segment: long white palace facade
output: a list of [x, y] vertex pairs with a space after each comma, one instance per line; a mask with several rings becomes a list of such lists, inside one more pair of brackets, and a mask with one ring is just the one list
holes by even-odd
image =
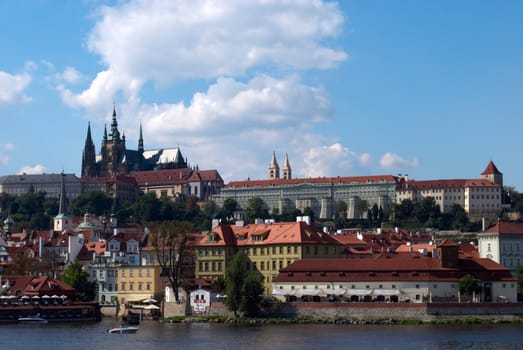
[[283, 178], [279, 176], [280, 170], [274, 154], [269, 166], [269, 179], [259, 180], [232, 181], [223, 187], [220, 194], [212, 197], [220, 206], [228, 197], [236, 200], [241, 209], [245, 209], [250, 198], [256, 197], [261, 198], [270, 212], [287, 212], [297, 209], [302, 211], [309, 207], [319, 219], [333, 218], [335, 205], [339, 200], [347, 203], [347, 219], [366, 217], [367, 210], [376, 204], [384, 210], [394, 203], [401, 203], [405, 198], [417, 202], [431, 196], [444, 212], [449, 211], [456, 204], [462, 206], [472, 220], [484, 217], [494, 217], [502, 208], [503, 176], [491, 160], [478, 179], [433, 180], [419, 181], [409, 179], [405, 176], [384, 175], [310, 178], [292, 178], [291, 168], [286, 155], [283, 170]]

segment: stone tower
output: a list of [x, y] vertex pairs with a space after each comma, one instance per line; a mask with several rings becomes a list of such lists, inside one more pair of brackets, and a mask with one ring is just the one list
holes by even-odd
[[292, 177], [292, 170], [288, 159], [288, 155], [286, 154], [284, 163], [283, 168], [283, 179], [291, 179]]
[[481, 174], [481, 178], [489, 181], [496, 185], [503, 186], [503, 175], [497, 168], [493, 162], [494, 161], [490, 161], [485, 169]]
[[269, 167], [269, 179], [279, 179], [280, 177], [280, 170], [274, 151], [272, 157]]

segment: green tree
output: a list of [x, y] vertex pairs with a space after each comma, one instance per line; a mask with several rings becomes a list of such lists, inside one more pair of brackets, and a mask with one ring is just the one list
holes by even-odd
[[248, 223], [254, 223], [255, 219], [267, 219], [269, 216], [268, 210], [265, 208], [265, 204], [261, 198], [257, 197], [253, 197], [249, 199], [244, 211]]
[[86, 192], [72, 200], [70, 204], [69, 208], [72, 214], [78, 216], [84, 215], [86, 213], [94, 214], [98, 216], [104, 215], [108, 214], [111, 210], [112, 206], [112, 199], [103, 192], [98, 190], [94, 190]]
[[133, 206], [134, 217], [142, 224], [149, 222], [159, 221], [159, 214], [163, 211], [161, 210], [162, 204], [161, 200], [156, 197], [155, 193], [150, 192], [138, 198], [138, 199]]
[[480, 281], [470, 274], [467, 274], [461, 278], [460, 279], [458, 283], [460, 293], [463, 293], [467, 295], [473, 295], [473, 293], [477, 293], [481, 291], [481, 283]]
[[248, 259], [244, 252], [237, 252], [232, 259], [227, 268], [225, 280], [226, 284], [225, 293], [226, 294], [225, 303], [236, 317], [240, 311], [246, 314], [252, 314], [257, 311], [261, 296], [263, 293], [263, 285], [261, 280], [257, 275], [248, 272], [246, 267]]
[[226, 293], [225, 303], [234, 314], [236, 317], [240, 308], [242, 300], [242, 288], [245, 277], [247, 273], [246, 266], [248, 257], [242, 252], [237, 252], [227, 267], [226, 272], [226, 284], [225, 295]]
[[75, 260], [68, 265], [61, 276], [61, 280], [68, 284], [76, 289], [76, 299], [82, 301], [90, 301], [94, 300], [95, 296], [95, 282], [89, 281], [89, 274], [83, 270], [78, 260]]
[[259, 309], [259, 305], [262, 299], [264, 290], [262, 282], [260, 276], [250, 273], [245, 276], [241, 289], [242, 297], [240, 306], [240, 310], [244, 312], [247, 315], [253, 315], [257, 313]]
[[519, 265], [516, 269], [515, 272], [516, 282], [517, 280], [518, 291], [521, 292], [523, 291], [523, 265]]
[[237, 210], [238, 206], [238, 202], [233, 198], [226, 198], [223, 203], [222, 207], [219, 213], [219, 217], [221, 218], [224, 223], [232, 222], [234, 219], [234, 212]]

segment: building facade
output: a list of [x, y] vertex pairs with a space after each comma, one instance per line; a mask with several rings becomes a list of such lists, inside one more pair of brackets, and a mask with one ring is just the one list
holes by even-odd
[[80, 179], [74, 174], [68, 174], [58, 173], [56, 174], [39, 174], [35, 175], [31, 174], [9, 175], [0, 177], [0, 193], [4, 193], [15, 196], [19, 196], [27, 193], [31, 191], [38, 192], [45, 192], [47, 198], [59, 198], [62, 193], [62, 187], [63, 185], [69, 200], [76, 198], [82, 194], [82, 185]]
[[518, 267], [523, 264], [523, 222], [517, 222], [511, 221], [499, 220], [487, 228], [482, 232], [478, 234], [478, 248], [480, 257], [490, 259], [509, 268], [513, 273]]
[[[385, 253], [374, 259], [353, 259], [301, 260], [283, 269], [273, 281], [272, 295], [280, 300], [291, 301], [324, 301], [328, 300], [354, 302], [408, 302], [412, 303], [435, 302], [517, 302], [517, 293], [516, 282], [507, 268], [489, 259], [459, 257], [459, 246], [452, 242], [446, 241], [437, 246], [437, 254], [431, 256], [413, 252], [409, 253]], [[479, 281], [481, 292], [470, 295], [460, 293], [459, 280], [469, 274]]]
[[240, 224], [232, 225], [219, 224], [194, 244], [195, 258], [195, 277], [212, 279], [220, 276], [224, 277], [227, 265], [236, 253], [244, 253], [247, 257], [247, 271], [256, 273], [263, 281], [266, 295], [271, 295], [272, 281], [277, 275], [280, 270], [296, 261], [306, 258], [315, 259], [336, 258], [341, 256], [342, 245], [330, 235], [323, 232], [305, 220], [296, 222], [274, 223], [260, 223], [244, 226]]
[[491, 160], [478, 179], [431, 180], [421, 181], [411, 180], [406, 176], [400, 178], [399, 184], [396, 195], [396, 203], [400, 204], [404, 200], [408, 199], [414, 202], [419, 202], [428, 197], [432, 197], [442, 212], [449, 212], [455, 204], [461, 206], [472, 220], [478, 220], [482, 218], [492, 218], [499, 214], [502, 209], [503, 191], [503, 175]]
[[[242, 209], [245, 209], [250, 198], [257, 197], [261, 198], [269, 212], [276, 212], [281, 213], [288, 212], [298, 209], [303, 212], [307, 207], [313, 210], [315, 217], [322, 219], [331, 219], [334, 215], [334, 209], [336, 201], [343, 201], [347, 203], [347, 218], [361, 218], [365, 216], [368, 208], [372, 207], [374, 204], [385, 209], [395, 201], [396, 196], [397, 178], [389, 175], [381, 176], [328, 177], [318, 178], [299, 178], [235, 181], [226, 184], [222, 189], [220, 195], [212, 196], [219, 206], [228, 198], [234, 198]], [[360, 203], [366, 203], [363, 208]]]

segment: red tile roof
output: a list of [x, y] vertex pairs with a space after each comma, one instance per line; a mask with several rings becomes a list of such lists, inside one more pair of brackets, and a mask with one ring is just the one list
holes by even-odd
[[445, 268], [441, 266], [440, 260], [417, 253], [385, 253], [373, 259], [305, 259], [297, 261], [283, 269], [273, 282], [305, 282], [390, 281], [426, 281], [439, 280], [454, 281], [469, 273], [482, 280], [495, 281], [501, 280], [514, 282], [514, 279], [507, 268], [489, 259], [471, 258], [459, 259], [459, 268]]
[[256, 187], [287, 186], [289, 186], [309, 183], [316, 184], [328, 184], [332, 185], [358, 183], [397, 183], [397, 178], [391, 175], [379, 175], [375, 176], [364, 176], [342, 177], [330, 177], [308, 178], [279, 179], [257, 180], [233, 181], [226, 184], [224, 188], [233, 188]]
[[[324, 233], [320, 229], [313, 225], [308, 225], [304, 222], [282, 222], [284, 223], [260, 224], [252, 224], [244, 226], [228, 225], [220, 224], [211, 231], [218, 236], [218, 241], [212, 241], [208, 240], [208, 236], [205, 236], [198, 242], [194, 245], [214, 246], [236, 245], [239, 246], [281, 244], [330, 244], [339, 245], [340, 243], [329, 234]], [[256, 237], [260, 237], [259, 241]]]
[[500, 175], [502, 174], [497, 168], [493, 162], [494, 161], [490, 161], [485, 169], [481, 174], [482, 175]]
[[514, 221], [498, 220], [492, 225], [485, 229], [484, 233], [507, 234], [523, 234], [523, 222], [518, 221]]

